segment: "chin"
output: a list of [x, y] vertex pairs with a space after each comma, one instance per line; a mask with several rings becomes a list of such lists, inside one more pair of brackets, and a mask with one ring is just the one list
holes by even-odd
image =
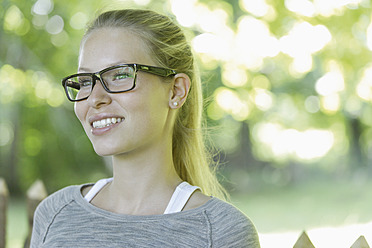
[[97, 155], [102, 156], [111, 156], [123, 154], [127, 153], [128, 151], [119, 150], [112, 147], [110, 148], [111, 147], [94, 146], [93, 145], [94, 151], [95, 151]]
[[102, 157], [109, 156], [113, 155], [110, 153], [100, 152], [96, 151], [96, 154]]
[[113, 155], [112, 151], [110, 149], [106, 149], [99, 147], [95, 147], [94, 145], [94, 151], [95, 151], [97, 155], [102, 156], [109, 156]]

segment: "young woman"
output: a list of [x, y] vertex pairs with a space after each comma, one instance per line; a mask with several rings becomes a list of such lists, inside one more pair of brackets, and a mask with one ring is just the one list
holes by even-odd
[[68, 99], [75, 102], [75, 112], [98, 155], [112, 157], [113, 177], [101, 180], [94, 184], [67, 187], [51, 195], [39, 205], [35, 215], [31, 247], [253, 247], [259, 247], [258, 235], [253, 224], [243, 213], [224, 201], [225, 193], [209, 164], [209, 160], [203, 141], [201, 124], [202, 108], [202, 92], [200, 80], [196, 72], [192, 53], [183, 33], [169, 18], [151, 11], [126, 9], [103, 13], [91, 24], [81, 42], [78, 73], [64, 78], [63, 83]]

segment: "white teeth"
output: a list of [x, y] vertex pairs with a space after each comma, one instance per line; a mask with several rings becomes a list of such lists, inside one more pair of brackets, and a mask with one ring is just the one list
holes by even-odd
[[97, 120], [99, 121], [94, 121], [92, 125], [93, 125], [93, 128], [101, 128], [109, 126], [113, 124], [121, 122], [124, 119], [120, 118], [105, 118], [107, 119]]

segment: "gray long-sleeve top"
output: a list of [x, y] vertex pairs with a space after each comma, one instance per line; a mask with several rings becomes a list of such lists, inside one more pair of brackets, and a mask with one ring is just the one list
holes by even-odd
[[172, 214], [143, 216], [123, 215], [110, 212], [96, 207], [85, 200], [81, 194], [81, 188], [85, 185], [67, 187], [51, 195], [39, 205], [35, 213], [34, 224], [31, 241], [31, 248], [52, 247], [159, 247], [243, 247], [260, 248], [257, 232], [251, 221], [241, 212], [230, 204], [213, 197], [205, 204], [197, 208]]

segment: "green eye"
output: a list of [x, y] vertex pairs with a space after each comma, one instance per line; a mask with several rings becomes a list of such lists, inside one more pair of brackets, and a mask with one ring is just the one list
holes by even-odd
[[115, 74], [112, 78], [113, 81], [118, 80], [126, 79], [127, 78], [131, 78], [132, 76], [128, 73], [119, 73]]

